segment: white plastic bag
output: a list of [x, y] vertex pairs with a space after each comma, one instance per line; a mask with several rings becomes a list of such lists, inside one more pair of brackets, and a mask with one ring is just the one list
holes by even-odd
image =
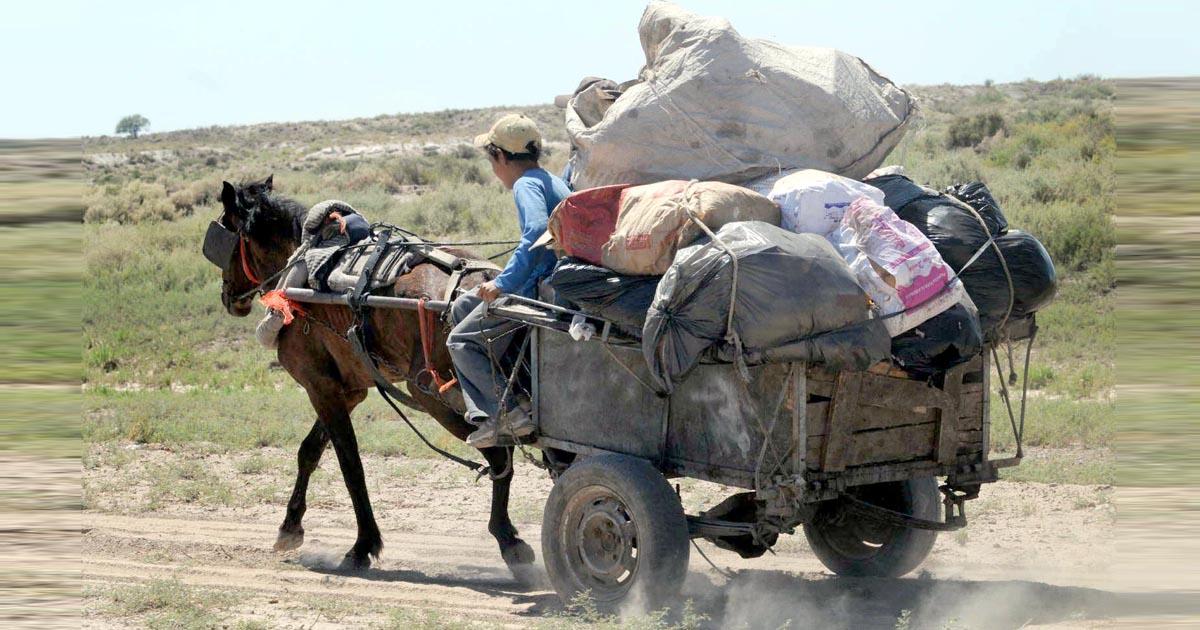
[[894, 336], [911, 329], [966, 298], [962, 284], [931, 243], [916, 227], [899, 218], [892, 210], [867, 198], [859, 198], [846, 209], [839, 228], [829, 236], [847, 261], [860, 285], [872, 299], [890, 334]]
[[[805, 169], [787, 172], [781, 177], [775, 176], [749, 183], [745, 186], [763, 194], [780, 206], [781, 214], [781, 227], [793, 232], [827, 235], [839, 228], [845, 211], [855, 199], [866, 197], [879, 205], [883, 205], [884, 193], [878, 189], [858, 181], [816, 169]], [[768, 181], [771, 185], [765, 191], [761, 190]]]
[[588, 322], [583, 315], [577, 314], [572, 318], [568, 331], [573, 340], [578, 341], [588, 341], [593, 337], [596, 331], [594, 325]]

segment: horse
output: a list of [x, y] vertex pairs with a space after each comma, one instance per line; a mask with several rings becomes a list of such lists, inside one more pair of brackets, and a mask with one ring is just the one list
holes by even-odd
[[[358, 537], [342, 561], [343, 568], [366, 569], [382, 552], [383, 541], [372, 510], [351, 415], [375, 384], [370, 369], [357, 357], [344, 333], [355, 318], [347, 305], [304, 304], [306, 322], [299, 318], [280, 332], [277, 349], [278, 361], [293, 379], [305, 389], [317, 418], [298, 449], [296, 481], [273, 549], [280, 552], [296, 549], [303, 544], [307, 485], [328, 444], [332, 443], [355, 513]], [[273, 175], [261, 180], [235, 186], [223, 181], [221, 196], [223, 211], [218, 223], [241, 239], [222, 273], [221, 301], [228, 314], [243, 318], [252, 311], [255, 289], [262, 289], [258, 279], [271, 277], [282, 269], [301, 242], [305, 207], [273, 190]], [[374, 309], [369, 312], [369, 325], [374, 332], [370, 352], [379, 359], [379, 369], [389, 381], [413, 383], [428, 366], [446, 376], [454, 373], [446, 344], [446, 328], [435, 325], [431, 365], [426, 366], [422, 351], [419, 314], [408, 310]], [[503, 560], [519, 579], [534, 560], [533, 549], [519, 537], [508, 513], [513, 447], [480, 448], [492, 474], [492, 494], [488, 531], [497, 541]], [[463, 441], [476, 428], [454, 409], [455, 396], [461, 402], [461, 393], [456, 387], [444, 395], [411, 385], [408, 392], [417, 405], [454, 436]], [[434, 264], [422, 262], [396, 280], [395, 285], [381, 294], [408, 297], [443, 296], [450, 276]], [[492, 277], [491, 271], [464, 276], [461, 287], [469, 289]], [[445, 248], [457, 256], [478, 260], [469, 250]]]

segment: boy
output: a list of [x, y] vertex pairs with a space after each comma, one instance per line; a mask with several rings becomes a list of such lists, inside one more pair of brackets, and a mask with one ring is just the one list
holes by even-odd
[[499, 401], [507, 383], [505, 376], [490, 360], [505, 354], [521, 324], [490, 316], [487, 312], [488, 304], [504, 294], [535, 298], [539, 281], [551, 273], [556, 258], [549, 248], [530, 248], [545, 231], [549, 214], [570, 191], [564, 181], [539, 167], [543, 141], [535, 123], [529, 117], [514, 114], [501, 117], [489, 131], [475, 138], [475, 145], [485, 151], [497, 180], [513, 192], [522, 237], [501, 274], [455, 300], [450, 314], [454, 325], [447, 342], [466, 405], [466, 420], [480, 427], [467, 438], [468, 444], [478, 448], [512, 444], [515, 439], [531, 434], [535, 428], [532, 418], [516, 404], [511, 395]]

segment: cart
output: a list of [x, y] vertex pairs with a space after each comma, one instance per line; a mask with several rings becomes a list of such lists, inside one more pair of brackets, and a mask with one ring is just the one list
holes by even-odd
[[[639, 340], [624, 337], [609, 321], [546, 301], [505, 295], [490, 305], [492, 314], [529, 324], [528, 347], [507, 380], [510, 387], [526, 376], [531, 409], [538, 426], [534, 443], [555, 480], [543, 516], [542, 551], [550, 582], [565, 602], [586, 591], [602, 610], [615, 610], [631, 598], [654, 607], [676, 595], [686, 574], [692, 539], [702, 538], [747, 558], [762, 556], [784, 535], [801, 528], [817, 558], [831, 571], [848, 576], [898, 577], [916, 569], [930, 552], [938, 532], [966, 526], [964, 502], [978, 497], [981, 485], [998, 480], [998, 469], [1020, 464], [1024, 416], [1024, 390], [1018, 427], [1006, 381], [998, 382], [1016, 438], [1016, 455], [990, 459], [990, 369], [999, 359], [994, 346], [930, 382], [913, 380], [887, 363], [862, 372], [836, 372], [803, 363], [767, 364], [741, 371], [730, 364], [700, 363], [668, 396], [653, 390]], [[669, 480], [680, 476], [714, 482], [734, 489], [726, 499], [697, 514], [687, 514]], [[372, 295], [358, 301], [370, 307], [445, 310], [448, 303]], [[287, 289], [286, 296], [301, 301], [355, 305], [349, 294], [319, 293], [305, 289]], [[1030, 317], [1009, 324], [1003, 338], [1033, 342], [1037, 323]], [[577, 342], [566, 332], [577, 317], [599, 331], [591, 340]]]
[[[501, 298], [492, 312], [531, 324], [529, 367], [532, 410], [539, 425], [536, 441], [556, 480], [543, 517], [542, 555], [553, 587], [565, 601], [585, 591], [603, 608], [614, 609], [633, 596], [652, 604], [666, 601], [680, 589], [688, 565], [690, 539], [701, 538], [746, 557], [761, 556], [783, 535], [802, 529], [815, 554], [826, 567], [840, 575], [896, 577], [914, 570], [930, 552], [938, 532], [965, 526], [964, 502], [977, 497], [981, 484], [996, 481], [998, 468], [1019, 464], [1020, 456], [989, 460], [989, 359], [986, 352], [946, 372], [941, 382], [918, 382], [885, 365], [863, 372], [835, 372], [799, 363], [751, 366], [748, 380], [729, 364], [701, 364], [668, 396], [653, 391], [639, 343], [619, 337], [610, 323], [573, 310], [523, 298]], [[727, 499], [698, 514], [685, 514], [670, 478], [697, 478], [734, 488]], [[584, 316], [600, 331], [591, 341], [575, 341], [565, 332], [568, 319]]]

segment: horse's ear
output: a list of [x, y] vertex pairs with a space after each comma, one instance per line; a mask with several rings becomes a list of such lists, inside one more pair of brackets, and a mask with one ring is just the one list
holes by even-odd
[[221, 199], [222, 203], [227, 211], [233, 211], [236, 207], [236, 191], [232, 184], [227, 181], [223, 181], [222, 184]]
[[226, 181], [222, 181], [221, 201], [225, 211], [227, 214], [241, 218], [244, 218], [244, 211], [241, 210], [237, 202], [237, 192], [233, 185]]
[[269, 191], [273, 191], [273, 174], [270, 174], [264, 181], [265, 188]]

